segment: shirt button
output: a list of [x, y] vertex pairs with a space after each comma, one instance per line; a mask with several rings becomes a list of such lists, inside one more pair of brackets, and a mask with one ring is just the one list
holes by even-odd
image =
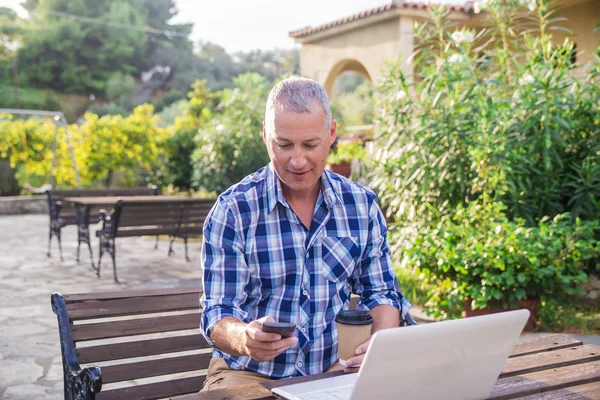
[[308, 293], [305, 289], [303, 292], [303, 295], [307, 296], [308, 294]]
[[301, 332], [306, 333], [306, 328], [302, 327], [304, 328], [301, 328]]
[[308, 259], [309, 257], [309, 253], [308, 251], [305, 255], [305, 258]]
[[297, 363], [298, 367], [302, 367], [303, 365], [302, 361], [300, 361]]

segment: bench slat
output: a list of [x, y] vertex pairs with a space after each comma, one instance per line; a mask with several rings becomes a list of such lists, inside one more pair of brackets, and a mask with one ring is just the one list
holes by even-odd
[[510, 357], [520, 356], [559, 349], [582, 345], [582, 342], [574, 338], [562, 335], [549, 335], [533, 338], [528, 340], [519, 342], [516, 344]]
[[198, 329], [202, 312], [196, 312], [194, 313], [181, 315], [160, 317], [133, 319], [131, 320], [104, 322], [72, 326], [72, 337], [75, 342], [87, 340], [93, 340], [154, 333], [166, 332], [189, 329]]
[[70, 190], [52, 189], [50, 192], [53, 198], [72, 197], [86, 197], [107, 196], [142, 195], [153, 195], [156, 193], [156, 189], [147, 187], [140, 187], [136, 188], [120, 188], [98, 189], [74, 189]]
[[198, 293], [198, 299], [202, 292], [198, 286], [178, 286], [178, 287], [158, 289], [140, 289], [120, 291], [97, 292], [85, 293], [64, 294], [64, 298], [67, 305], [81, 301], [94, 300], [108, 300], [126, 298], [133, 298], [159, 296], [166, 296], [191, 293]]
[[122, 343], [107, 344], [95, 346], [75, 348], [80, 363], [92, 363], [139, 357], [180, 352], [185, 351], [209, 348], [210, 347], [202, 334], [189, 335], [163, 338]]
[[121, 219], [129, 220], [133, 219], [142, 218], [156, 218], [161, 216], [170, 217], [178, 217], [181, 212], [181, 207], [179, 204], [175, 205], [165, 204], [157, 204], [152, 207], [144, 206], [144, 208], [141, 208], [136, 205], [130, 205], [127, 207], [123, 206], [123, 212], [121, 216]]
[[167, 226], [165, 227], [152, 227], [133, 229], [119, 229], [116, 234], [116, 237], [127, 237], [144, 236], [165, 235], [169, 235], [174, 234], [177, 230], [177, 226]]
[[202, 234], [203, 232], [203, 226], [201, 225], [202, 226], [198, 226], [184, 227], [180, 228], [179, 232], [182, 234]]
[[102, 377], [103, 383], [108, 383], [119, 382], [150, 377], [154, 377], [171, 374], [207, 369], [212, 355], [210, 352], [205, 354], [197, 354], [167, 358], [108, 366], [102, 367]]
[[162, 382], [106, 391], [102, 391], [96, 395], [96, 400], [152, 400], [169, 397], [174, 395], [194, 393], [201, 390], [205, 377], [196, 377], [173, 380], [166, 382]]
[[104, 317], [110, 317], [128, 315], [146, 314], [150, 313], [187, 310], [200, 308], [199, 300], [199, 296], [194, 293], [186, 294], [139, 298], [131, 298], [101, 301], [87, 301], [68, 305], [67, 307], [69, 314], [71, 320], [80, 320]]
[[171, 227], [176, 228], [178, 224], [179, 220], [179, 216], [161, 216], [155, 215], [151, 216], [142, 218], [138, 218], [119, 220], [119, 229], [122, 229], [126, 227], [153, 227], [158, 226]]
[[147, 236], [162, 235], [171, 235], [177, 233], [202, 233], [203, 229], [203, 225], [194, 225], [178, 227], [173, 225], [170, 226], [166, 225], [151, 227], [140, 227], [136, 228], [132, 227], [128, 227], [124, 229], [119, 228], [115, 237]]

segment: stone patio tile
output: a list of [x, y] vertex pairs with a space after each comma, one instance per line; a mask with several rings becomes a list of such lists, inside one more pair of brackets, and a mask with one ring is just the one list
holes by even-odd
[[32, 384], [42, 377], [44, 372], [43, 367], [37, 364], [34, 358], [28, 357], [30, 358], [18, 358], [4, 359], [0, 364], [0, 388], [9, 388], [12, 386], [27, 384]]

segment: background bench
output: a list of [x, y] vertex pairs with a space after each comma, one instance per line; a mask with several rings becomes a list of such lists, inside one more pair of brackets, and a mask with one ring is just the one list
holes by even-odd
[[100, 276], [101, 259], [104, 252], [109, 252], [113, 262], [114, 277], [117, 282], [115, 240], [119, 237], [128, 237], [152, 235], [170, 235], [169, 256], [173, 252], [172, 248], [173, 242], [177, 237], [183, 238], [185, 245], [185, 257], [189, 262], [188, 251], [188, 239], [190, 235], [201, 235], [204, 221], [216, 201], [212, 199], [201, 199], [185, 198], [173, 199], [157, 197], [156, 201], [140, 203], [128, 202], [126, 198], [118, 201], [111, 213], [104, 210], [100, 211], [101, 227], [95, 234], [100, 240], [100, 251], [97, 272]]
[[[61, 260], [63, 260], [61, 241], [61, 230], [64, 226], [77, 224], [76, 215], [76, 211], [72, 204], [61, 201], [66, 197], [117, 196], [152, 195], [160, 195], [160, 190], [156, 187], [138, 187], [136, 188], [120, 188], [98, 189], [55, 190], [50, 190], [46, 191], [50, 221], [49, 228], [48, 257], [51, 257], [51, 240], [53, 236], [57, 236]], [[92, 210], [93, 214], [97, 214], [99, 210]]]

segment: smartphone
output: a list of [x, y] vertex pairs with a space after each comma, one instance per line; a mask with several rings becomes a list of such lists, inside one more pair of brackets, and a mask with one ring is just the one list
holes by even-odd
[[294, 323], [272, 322], [263, 322], [262, 327], [262, 331], [270, 333], [276, 333], [280, 334], [283, 338], [291, 337], [296, 329], [296, 325]]

